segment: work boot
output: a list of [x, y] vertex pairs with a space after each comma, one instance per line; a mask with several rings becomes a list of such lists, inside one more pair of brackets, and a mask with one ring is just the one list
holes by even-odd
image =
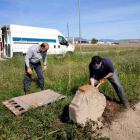
[[28, 92], [24, 93], [27, 95], [30, 93]]
[[131, 108], [130, 107], [129, 103], [128, 102], [124, 104], [124, 107], [127, 109]]

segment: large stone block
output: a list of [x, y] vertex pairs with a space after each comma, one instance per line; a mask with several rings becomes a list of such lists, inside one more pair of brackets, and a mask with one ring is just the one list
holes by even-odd
[[69, 115], [70, 119], [76, 123], [79, 123], [84, 125], [85, 126], [89, 119], [94, 120], [92, 121], [97, 121], [99, 117], [101, 117], [106, 105], [106, 100], [105, 96], [101, 93], [99, 92], [97, 88], [90, 85], [86, 85], [81, 87], [80, 87], [76, 93], [76, 94], [74, 98], [69, 106]]

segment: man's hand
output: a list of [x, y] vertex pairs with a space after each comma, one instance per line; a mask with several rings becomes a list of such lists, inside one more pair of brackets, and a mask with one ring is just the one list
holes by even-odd
[[30, 74], [32, 74], [32, 69], [29, 67], [27, 67], [27, 72]]
[[99, 82], [103, 84], [103, 82], [104, 84], [106, 79], [104, 78], [99, 81]]
[[45, 65], [44, 64], [43, 72], [45, 72], [47, 70], [47, 66]]

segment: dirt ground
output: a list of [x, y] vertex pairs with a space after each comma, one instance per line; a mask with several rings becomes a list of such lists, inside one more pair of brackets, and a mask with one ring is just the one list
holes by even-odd
[[132, 107], [130, 109], [126, 109], [121, 112], [122, 107], [118, 104], [113, 102], [107, 101], [107, 105], [104, 112], [103, 116], [108, 122], [109, 127], [101, 130], [100, 133], [102, 133], [102, 137], [108, 137], [112, 140], [140, 140], [140, 102], [136, 104]]

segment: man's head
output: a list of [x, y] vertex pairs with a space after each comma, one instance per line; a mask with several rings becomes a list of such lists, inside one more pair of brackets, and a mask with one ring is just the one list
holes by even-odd
[[100, 57], [99, 56], [95, 56], [92, 58], [92, 62], [93, 68], [97, 70], [98, 69], [100, 69], [102, 62]]
[[46, 53], [46, 52], [49, 48], [49, 44], [45, 42], [43, 43], [39, 46], [39, 51], [42, 52]]

